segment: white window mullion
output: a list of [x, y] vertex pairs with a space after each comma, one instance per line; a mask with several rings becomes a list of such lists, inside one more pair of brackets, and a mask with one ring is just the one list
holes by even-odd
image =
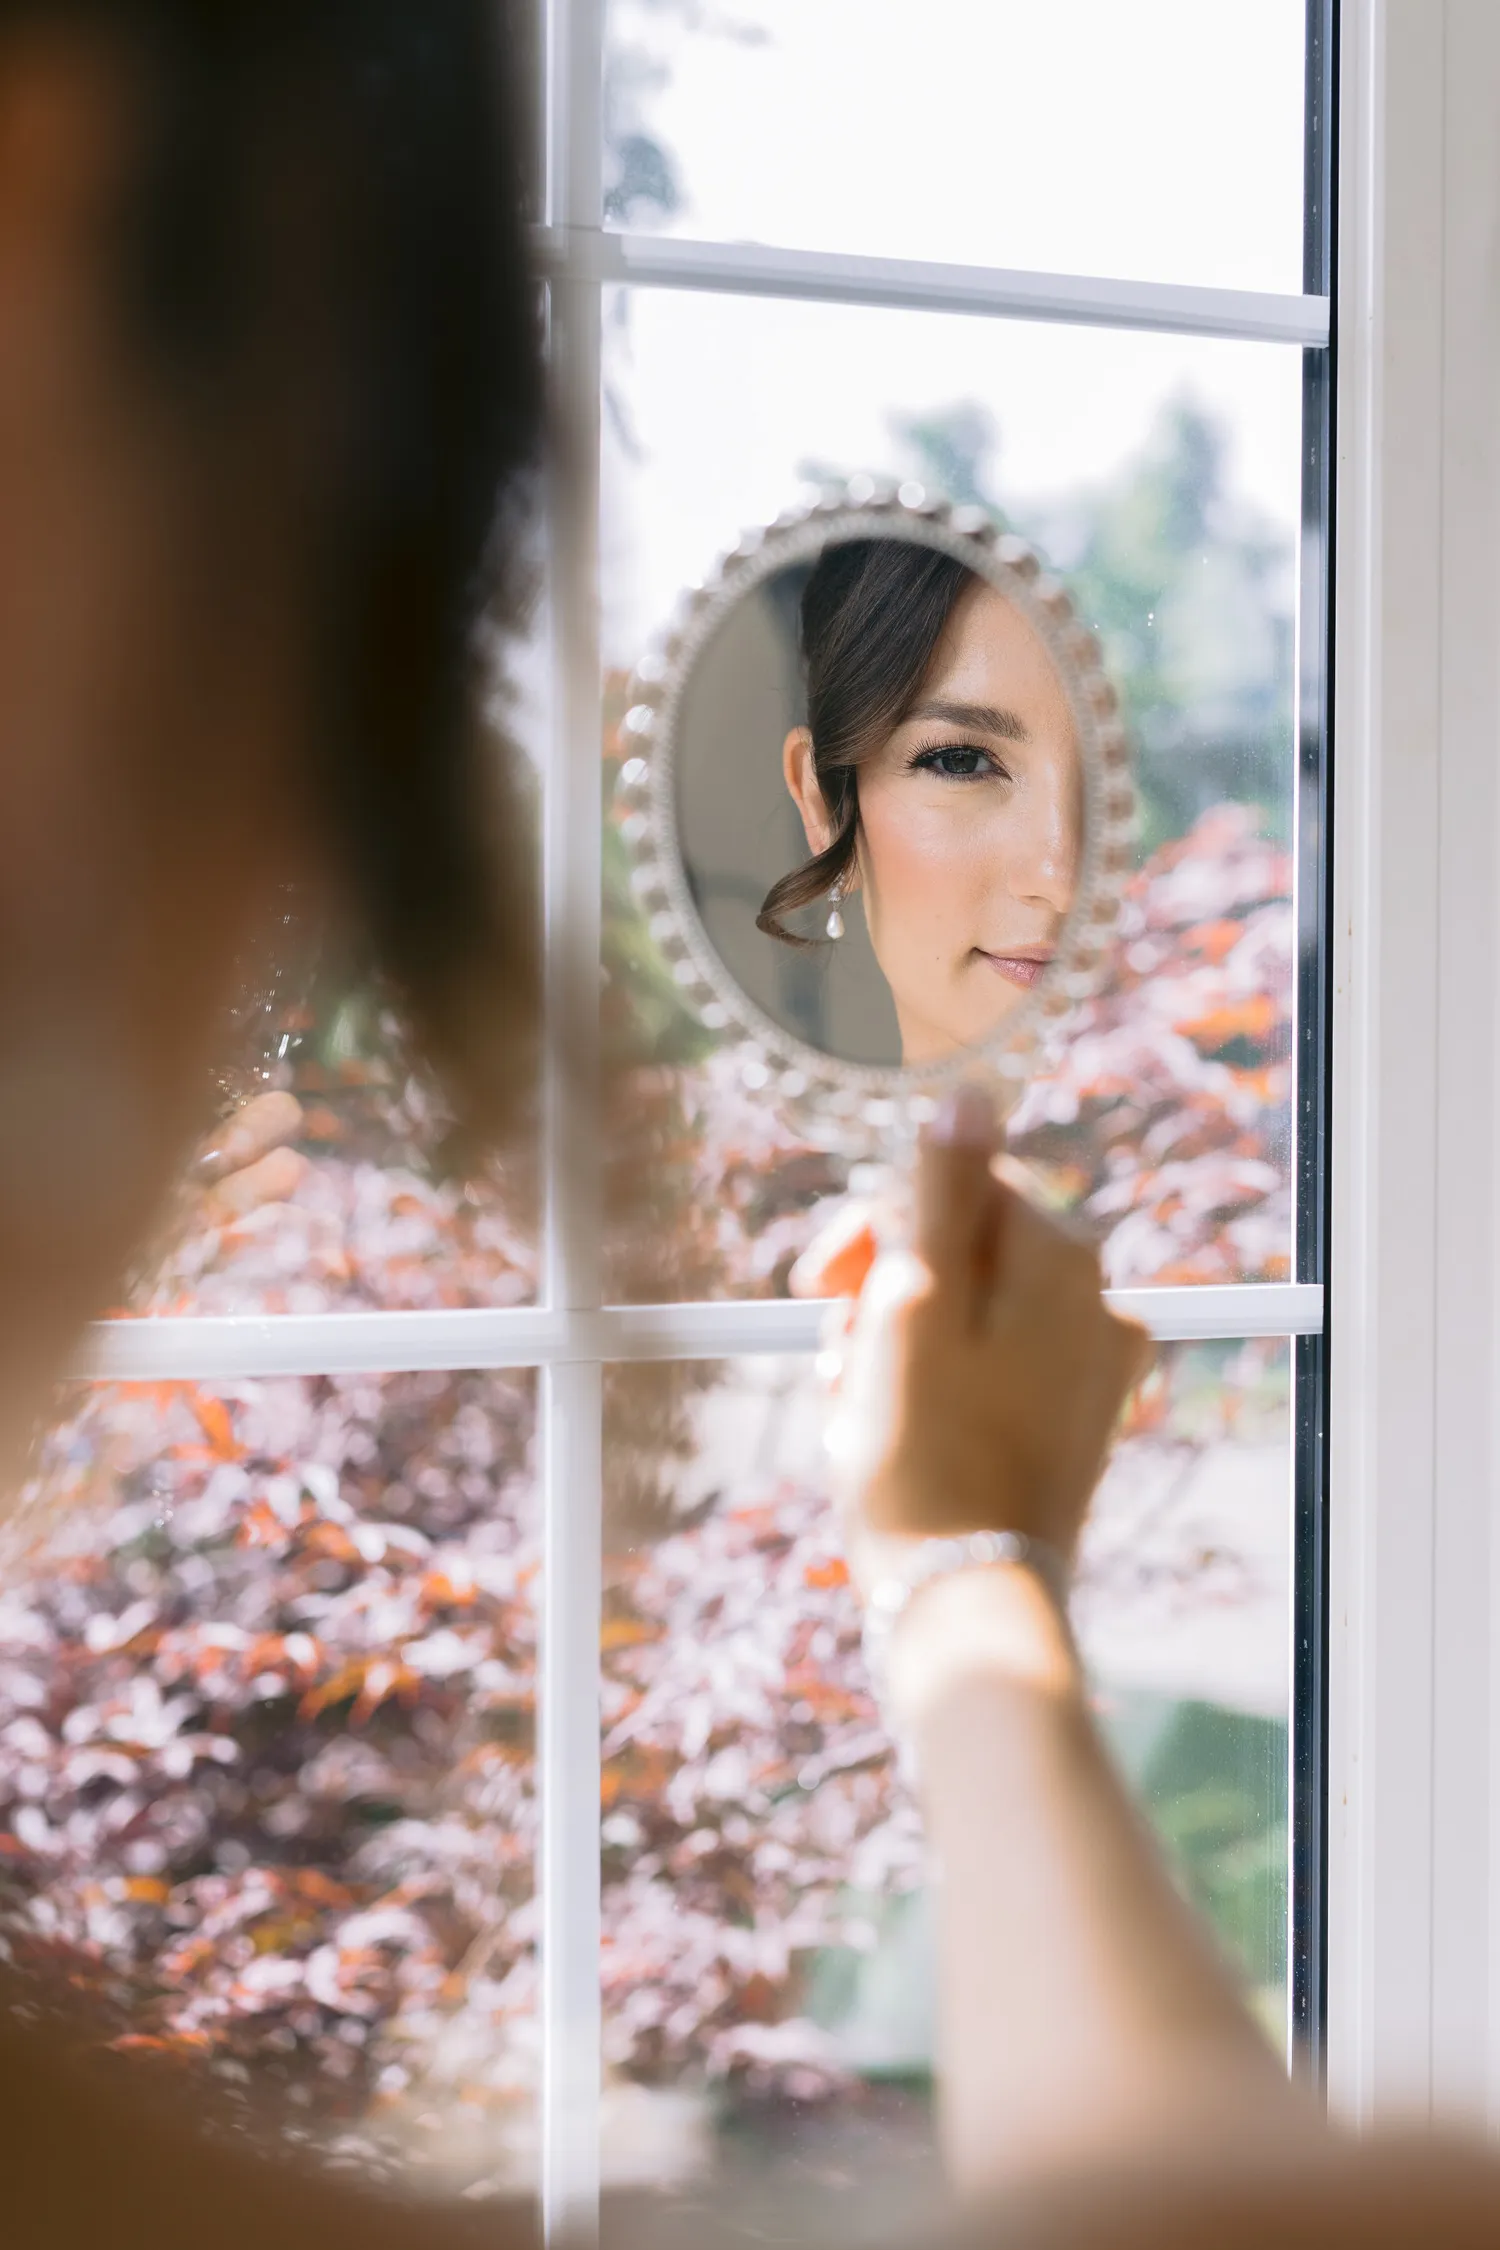
[[554, 1366], [541, 1372], [538, 1464], [547, 1517], [542, 1597], [539, 1757], [543, 2071], [541, 2092], [542, 2212], [546, 2241], [585, 2244], [598, 2224], [601, 2068], [599, 1619], [601, 1590], [602, 1368], [587, 1362]]
[[935, 313], [956, 313], [1317, 347], [1329, 343], [1330, 307], [1326, 296], [1242, 290], [785, 248], [755, 243], [717, 243], [553, 224], [534, 230], [534, 252], [543, 271], [553, 276], [653, 288], [764, 296]]
[[[595, 1306], [573, 1305], [272, 1316], [176, 1316], [101, 1323], [92, 1331], [74, 1372], [81, 1379], [107, 1381], [225, 1381], [274, 1376], [562, 1366], [586, 1361], [631, 1362], [816, 1352], [826, 1307], [817, 1302], [776, 1299], [732, 1299], [681, 1303]], [[1141, 1323], [1159, 1343], [1321, 1334], [1325, 1304], [1321, 1285], [1248, 1283], [1125, 1289], [1106, 1293], [1112, 1309]]]
[[[563, 463], [552, 489], [551, 608], [554, 652], [553, 728], [544, 799], [547, 1051], [543, 1305], [549, 1315], [588, 1317], [600, 1304], [600, 1170], [595, 1111], [601, 904], [600, 746], [601, 742], [597, 537], [601, 302], [598, 287], [584, 278], [556, 276], [549, 291], [552, 390]], [[596, 1362], [545, 1366], [539, 1377], [538, 1459], [545, 1524], [539, 1727], [542, 2068], [541, 2101], [541, 2204], [546, 2240], [585, 2243], [598, 2230], [600, 2061], [599, 1632], [602, 1503], [602, 1371]], [[548, 0], [548, 217], [572, 229], [601, 225], [603, 0]]]

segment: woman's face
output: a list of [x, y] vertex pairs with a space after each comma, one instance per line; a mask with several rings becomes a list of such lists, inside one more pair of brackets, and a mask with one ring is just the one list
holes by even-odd
[[905, 1061], [926, 1062], [993, 1035], [1049, 962], [1074, 895], [1082, 811], [1080, 766], [1072, 717], [1060, 678], [1039, 637], [1016, 609], [984, 581], [976, 580], [956, 604], [910, 714], [858, 769], [860, 828], [856, 875], [874, 951], [894, 997]]

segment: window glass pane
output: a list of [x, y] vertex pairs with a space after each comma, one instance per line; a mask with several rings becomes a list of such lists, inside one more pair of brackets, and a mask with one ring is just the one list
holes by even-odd
[[238, 1077], [208, 1146], [233, 1148], [226, 1135], [265, 1120], [253, 1146], [213, 1180], [195, 1175], [183, 1183], [156, 1242], [140, 1261], [125, 1309], [136, 1314], [273, 1314], [508, 1305], [529, 1302], [535, 1293], [534, 1158], [523, 1143], [476, 1177], [450, 1162], [446, 1123], [421, 1075], [413, 1069], [393, 1020], [358, 995], [315, 987], [307, 1004], [272, 1011], [272, 1022], [294, 1026], [285, 1053], [251, 1079]]
[[512, 2191], [533, 2181], [537, 2035], [533, 1900], [535, 1623], [530, 1592], [540, 1553], [532, 1483], [533, 1386], [531, 1375], [417, 1375], [89, 1388], [44, 1443], [0, 1594], [0, 1896], [7, 1949], [41, 1979], [60, 1977], [98, 2011], [101, 2039], [202, 2072], [205, 2092], [242, 2125], [257, 2115], [341, 2162], [441, 2194]]
[[[1138, 751], [1143, 810], [1141, 865], [1107, 988], [1016, 1122], [1016, 1144], [1056, 1195], [1108, 1237], [1107, 1268], [1116, 1284], [1287, 1278], [1291, 1243], [1290, 1062], [1294, 954], [1289, 852], [1294, 802], [1293, 659], [1299, 481], [1301, 354], [1287, 348], [658, 292], [616, 292], [607, 314], [604, 554], [605, 644], [610, 725], [617, 724], [630, 668], [677, 595], [745, 525], [774, 518], [808, 476], [868, 471], [921, 477], [1033, 538], [1069, 582], [1124, 695]], [[685, 1013], [629, 897], [614, 827], [607, 838], [607, 1016], [613, 1048], [644, 1066], [612, 1150], [645, 1218], [616, 1224], [610, 1289], [620, 1295], [681, 1297], [779, 1289], [817, 1202], [842, 1184], [838, 1167], [789, 1141]]]
[[1164, 1346], [1152, 1377], [1135, 1397], [1095, 1507], [1082, 1554], [1073, 1614], [1107, 1730], [1189, 1893], [1213, 1921], [1275, 2044], [1284, 2045], [1288, 2015], [1288, 1783], [1292, 1576], [1291, 1350], [1283, 1340]]
[[[477, 1164], [463, 1152], [440, 1094], [415, 1061], [397, 1016], [372, 987], [324, 946], [309, 903], [288, 890], [243, 961], [211, 1095], [220, 1113], [203, 1146], [224, 1160], [187, 1178], [132, 1280], [126, 1309], [136, 1313], [310, 1313], [516, 1304], [535, 1296], [535, 1179], [529, 1088], [519, 1087], [513, 1142], [490, 1161]], [[545, 737], [540, 645], [512, 652], [510, 688], [497, 692], [497, 712], [529, 773]]]
[[[606, 2176], [692, 2196], [730, 2184], [769, 2231], [789, 2206], [833, 2194], [829, 2223], [857, 2232], [856, 2197], [898, 2233], [935, 2181], [930, 2112], [932, 1940], [920, 1827], [867, 1691], [856, 1610], [822, 1488], [821, 1401], [805, 1360], [614, 1369], [607, 1401], [603, 1843]], [[1105, 1722], [1187, 1885], [1213, 1917], [1278, 2041], [1284, 2037], [1290, 1474], [1286, 1345], [1170, 1346], [1131, 1411], [1081, 1564], [1077, 1614]]]
[[1303, 0], [1049, 0], [929, 0], [918, 19], [900, 0], [746, 0], [710, 9], [646, 0], [608, 0], [606, 87], [606, 210], [610, 224], [704, 239], [1289, 292], [1302, 287]]

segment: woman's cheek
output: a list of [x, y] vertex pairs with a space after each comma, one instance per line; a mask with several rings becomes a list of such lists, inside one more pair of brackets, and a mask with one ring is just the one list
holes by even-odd
[[891, 789], [868, 793], [861, 810], [870, 877], [867, 910], [873, 937], [888, 976], [917, 971], [928, 975], [951, 967], [954, 953], [966, 954], [976, 937], [965, 934], [973, 915], [969, 892], [982, 857], [952, 807], [919, 802], [915, 793]]

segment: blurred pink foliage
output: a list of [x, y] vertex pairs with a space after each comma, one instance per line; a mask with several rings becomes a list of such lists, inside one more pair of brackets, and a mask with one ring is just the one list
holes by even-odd
[[529, 1378], [414, 1376], [257, 1382], [218, 1395], [189, 1385], [99, 1387], [51, 1438], [22, 1521], [45, 1536], [28, 1576], [12, 1571], [0, 1607], [0, 1855], [10, 1950], [98, 2002], [126, 2045], [210, 2057], [221, 2080], [283, 2080], [290, 2103], [338, 2120], [376, 2113], [419, 2078], [455, 2008], [480, 2009], [492, 2033], [491, 2084], [519, 2100], [532, 2080], [535, 1578], [539, 1555], [531, 1507]]
[[826, 2035], [798, 2015], [800, 1966], [828, 1945], [869, 1942], [868, 1923], [844, 1908], [846, 1893], [904, 1891], [920, 1881], [923, 1851], [913, 1802], [894, 1782], [890, 1746], [871, 1698], [860, 1649], [858, 1612], [828, 1508], [804, 1488], [785, 1484], [747, 1505], [710, 1506], [689, 1524], [616, 1565], [604, 1619], [605, 2003], [609, 2060], [636, 2073], [671, 2080], [691, 2066], [799, 2098], [824, 2091], [841, 2076]]
[[1116, 1286], [1289, 1278], [1293, 1195], [1290, 1169], [1295, 942], [1289, 854], [1260, 835], [1248, 808], [1225, 804], [1204, 814], [1186, 837], [1159, 850], [1128, 888], [1115, 948], [1115, 970], [1103, 992], [1068, 1021], [1062, 1054], [1029, 1088], [1011, 1124], [1011, 1145], [1094, 1223], [1102, 1239], [1107, 1276]]
[[536, 1264], [533, 1240], [498, 1180], [459, 1181], [434, 1178], [428, 1160], [441, 1126], [419, 1081], [401, 1072], [392, 1028], [385, 1025], [397, 1068], [383, 1058], [346, 1070], [341, 1083], [310, 1062], [281, 1074], [302, 1100], [302, 1138], [273, 1182], [275, 1195], [242, 1208], [214, 1194], [188, 1201], [134, 1301], [135, 1311], [303, 1313], [515, 1304], [534, 1297]]
[[[524, 2119], [536, 2077], [534, 1681], [539, 1535], [532, 1504], [531, 1389], [527, 1377], [406, 1375], [94, 1390], [49, 1437], [29, 1499], [35, 1550], [0, 1602], [0, 1864], [11, 1949], [86, 1990], [124, 2041], [210, 2059], [222, 2076], [276, 2080], [305, 2117], [379, 2131], [383, 2118], [455, 2104]], [[853, 1896], [905, 1890], [921, 1880], [920, 1834], [866, 1690], [853, 1601], [821, 1495], [806, 1486], [743, 1487], [681, 1519], [666, 1468], [693, 1443], [688, 1398], [710, 1371], [633, 1369], [613, 1394], [612, 1468], [628, 1533], [615, 1541], [604, 1619], [604, 1982], [610, 2069], [654, 2085], [691, 2075], [802, 2097], [839, 2083], [831, 2042], [806, 2016], [806, 1967], [822, 1948], [872, 1941]], [[1117, 1282], [1281, 1278], [1287, 1273], [1292, 931], [1287, 857], [1226, 805], [1156, 856], [1131, 885], [1115, 975], [1014, 1121], [1013, 1144], [1054, 1194], [1097, 1222]], [[533, 1292], [533, 1258], [503, 1196], [436, 1181], [423, 1165], [417, 1093], [320, 1086], [304, 1073], [307, 1132], [284, 1195], [233, 1215], [197, 1203], [148, 1293], [154, 1309], [305, 1311], [368, 1305], [519, 1302]], [[637, 1073], [654, 1194], [636, 1268], [623, 1256], [617, 1285], [644, 1294], [772, 1292], [845, 1181], [842, 1167], [793, 1140], [720, 1055], [685, 1069]]]

